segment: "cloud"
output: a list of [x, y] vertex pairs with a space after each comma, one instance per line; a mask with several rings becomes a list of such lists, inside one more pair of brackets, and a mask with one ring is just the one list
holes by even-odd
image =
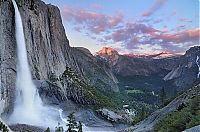
[[161, 53], [163, 51], [163, 47], [162, 49], [161, 45], [155, 44], [156, 45], [148, 44], [144, 44], [142, 45], [138, 45], [136, 49], [136, 50], [138, 53], [149, 54], [149, 53], [154, 54]]
[[162, 34], [155, 37], [156, 38], [164, 40], [166, 42], [182, 43], [195, 41], [199, 41], [200, 39], [200, 28], [197, 28], [193, 29], [187, 30], [173, 34]]
[[[115, 43], [123, 45], [123, 48], [132, 51], [136, 52], [137, 51], [142, 53], [143, 52], [147, 49], [155, 50], [155, 52], [162, 51], [160, 50], [167, 51], [180, 52], [184, 49], [186, 49], [190, 46], [197, 45], [199, 42], [200, 34], [200, 30], [199, 28], [181, 31], [181, 32], [172, 33], [170, 34], [168, 30], [159, 30], [147, 25], [139, 23], [128, 23], [121, 29], [115, 30], [112, 34], [104, 37], [106, 41], [111, 41], [111, 39], [113, 43]], [[151, 50], [147, 50], [148, 52]]]
[[187, 18], [179, 18], [178, 20], [181, 22], [190, 22], [191, 23], [193, 21]]
[[150, 16], [156, 11], [164, 5], [167, 0], [156, 0], [156, 1], [151, 8], [143, 13], [142, 16], [148, 17], [149, 16]]
[[[191, 29], [186, 31], [187, 28], [185, 24], [180, 24], [174, 29], [170, 29], [166, 26], [161, 29], [157, 29], [151, 25], [163, 22], [165, 19], [155, 19], [144, 17], [140, 20], [126, 22], [124, 19], [122, 14], [110, 15], [105, 14], [87, 10], [86, 9], [66, 7], [66, 6], [62, 12], [63, 18], [66, 21], [68, 21], [74, 24], [73, 29], [86, 35], [90, 37], [91, 39], [96, 40], [97, 43], [104, 45], [109, 45], [120, 48], [127, 53], [128, 51], [133, 52], [139, 52], [141, 53], [146, 51], [151, 52], [155, 51], [156, 52], [165, 51], [180, 52], [184, 50], [188, 49], [188, 47], [199, 43], [200, 33], [200, 28]], [[156, 5], [154, 5], [149, 13], [149, 16], [167, 1], [165, 0], [157, 0]], [[187, 21], [187, 18], [182, 21]]]
[[68, 7], [66, 6], [63, 11], [63, 16], [64, 20], [71, 21], [72, 21], [76, 24], [80, 24], [85, 25], [85, 28], [90, 31], [94, 33], [98, 34], [102, 32], [104, 32], [109, 29], [111, 29], [115, 27], [121, 23], [123, 19], [123, 15], [122, 14], [118, 14], [114, 16], [110, 16], [105, 14], [98, 13], [91, 11], [86, 10], [84, 9], [80, 9]]
[[151, 27], [144, 25], [146, 24], [132, 23], [127, 23], [125, 28], [117, 30], [114, 33], [113, 31], [112, 38], [115, 42], [122, 41], [127, 42], [127, 40], [133, 41], [133, 38], [135, 43], [136, 41], [136, 37], [139, 35], [145, 35], [143, 34], [147, 35], [154, 36], [159, 33], [162, 32], [162, 31], [155, 29]]

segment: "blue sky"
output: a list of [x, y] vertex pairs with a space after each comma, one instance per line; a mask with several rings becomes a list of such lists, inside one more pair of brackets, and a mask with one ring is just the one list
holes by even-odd
[[71, 46], [79, 46], [88, 48], [92, 53], [96, 52], [105, 46], [114, 48], [123, 54], [131, 53], [138, 54], [150, 54], [162, 52], [183, 53], [190, 47], [195, 45], [199, 45], [199, 7], [199, 0], [99, 0], [53, 0], [43, 0], [47, 3], [50, 3], [59, 7], [60, 9], [65, 30]]

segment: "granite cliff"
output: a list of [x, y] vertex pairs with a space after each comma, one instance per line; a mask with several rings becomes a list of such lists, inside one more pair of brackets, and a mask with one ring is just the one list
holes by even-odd
[[[16, 0], [23, 20], [24, 31], [29, 63], [33, 79], [39, 87], [39, 91], [44, 97], [51, 96], [50, 98], [55, 98], [61, 102], [70, 99], [78, 103], [95, 104], [95, 98], [87, 98], [91, 93], [89, 89], [85, 90], [84, 87], [79, 84], [75, 84], [75, 80], [67, 78], [73, 73], [68, 70], [73, 71], [74, 77], [75, 75], [87, 86], [91, 87], [94, 91], [98, 89], [108, 90], [104, 88], [107, 88], [112, 91], [116, 92], [118, 91], [117, 82], [108, 67], [101, 68], [91, 54], [77, 48], [71, 48], [63, 27], [59, 9], [55, 6], [46, 4], [40, 0]], [[6, 112], [12, 111], [15, 95], [16, 65], [16, 51], [15, 28], [14, 9], [11, 0], [1, 0], [0, 3], [0, 99], [3, 107], [1, 112], [5, 111]], [[96, 70], [96, 75], [90, 76], [91, 70], [89, 73], [90, 64], [96, 66], [100, 70]], [[87, 62], [88, 65], [83, 66], [80, 64], [85, 64], [86, 60], [90, 59], [94, 62]], [[49, 94], [53, 88], [54, 94], [52, 95]], [[46, 86], [41, 89], [41, 84]], [[78, 55], [83, 58], [79, 59]], [[45, 85], [47, 83], [53, 85]]]

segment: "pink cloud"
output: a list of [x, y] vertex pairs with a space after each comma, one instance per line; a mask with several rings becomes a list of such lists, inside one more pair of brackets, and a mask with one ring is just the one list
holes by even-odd
[[[127, 23], [126, 27], [124, 29], [120, 29], [116, 31], [112, 34], [112, 39], [117, 42], [121, 41], [125, 41], [129, 39], [133, 38], [139, 34], [148, 34], [152, 36], [154, 36], [158, 33], [162, 32], [162, 31], [155, 29], [151, 27], [149, 27], [143, 24], [133, 23]], [[135, 40], [134, 41], [135, 43]]]
[[[189, 30], [185, 30], [187, 26], [183, 25], [178, 25], [174, 31], [176, 33], [169, 33], [173, 30], [169, 29], [165, 25], [163, 29], [156, 29], [149, 24], [161, 23], [164, 19], [159, 19], [155, 20], [147, 18], [135, 22], [137, 23], [129, 22], [125, 22], [123, 19], [123, 15], [119, 13], [113, 16], [86, 10], [77, 8], [65, 7], [63, 11], [62, 10], [63, 19], [74, 23], [74, 29], [79, 32], [84, 32], [93, 39], [94, 39], [101, 44], [118, 44], [123, 48], [127, 50], [136, 49], [141, 45], [146, 45], [150, 46], [159, 45], [163, 50], [167, 50], [172, 51], [170, 50], [180, 51], [182, 50], [181, 46], [187, 47], [196, 44], [197, 41], [199, 41], [200, 33], [200, 29], [198, 28]], [[146, 16], [150, 15], [164, 4], [166, 0], [157, 0], [157, 5], [156, 3], [157, 8], [152, 8], [149, 12], [146, 12]], [[146, 22], [148, 24], [142, 24]]]
[[199, 41], [200, 37], [200, 28], [197, 28], [193, 29], [187, 30], [173, 34], [166, 34], [158, 35], [157, 38], [160, 39], [164, 40], [165, 41], [177, 43], [181, 43], [193, 41], [197, 41], [195, 40]]
[[114, 32], [110, 35], [104, 37], [107, 42], [112, 40], [114, 44], [115, 43], [121, 43], [125, 49], [129, 49], [129, 50], [133, 49], [137, 49], [139, 45], [143, 45], [148, 44], [153, 46], [156, 45], [160, 45], [160, 47], [164, 50], [181, 52], [181, 48], [179, 47], [186, 47], [191, 46], [197, 44], [198, 41], [199, 43], [200, 34], [200, 30], [199, 28], [187, 30], [170, 34], [168, 29], [159, 30], [152, 27], [144, 24], [132, 23], [127, 23], [126, 26], [121, 29], [119, 29]]
[[97, 34], [113, 28], [122, 22], [123, 18], [123, 16], [122, 14], [118, 14], [114, 16], [110, 16], [105, 14], [98, 13], [91, 11], [90, 11], [83, 9], [79, 9], [75, 8], [65, 7], [62, 14], [63, 14], [63, 18], [66, 20], [75, 22], [77, 24], [82, 24], [86, 25], [86, 28], [92, 32]]
[[164, 5], [167, 0], [156, 0], [156, 1], [151, 8], [143, 13], [142, 16], [150, 16], [151, 15], [160, 8]]

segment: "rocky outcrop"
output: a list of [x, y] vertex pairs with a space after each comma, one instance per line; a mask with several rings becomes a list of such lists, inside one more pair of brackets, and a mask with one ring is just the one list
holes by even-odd
[[189, 129], [184, 130], [183, 132], [199, 132], [200, 130], [200, 125], [193, 127]]
[[198, 70], [198, 65], [200, 62], [198, 62], [196, 61], [198, 57], [199, 55], [200, 57], [200, 46], [195, 46], [186, 51], [185, 55], [181, 56], [177, 62], [178, 62], [176, 67], [173, 68], [164, 78], [164, 80], [169, 81], [167, 80], [172, 80], [175, 85], [176, 86], [180, 89], [182, 89], [182, 90], [186, 88], [191, 87], [192, 83], [199, 79], [198, 76], [199, 68]]
[[107, 120], [111, 122], [117, 123], [122, 122], [123, 122], [123, 119], [121, 115], [119, 115], [116, 113], [110, 110], [104, 108], [102, 109], [97, 110], [97, 113], [103, 117]]
[[188, 103], [190, 100], [196, 96], [200, 96], [200, 84], [198, 84], [198, 85], [188, 90], [184, 93], [173, 100], [173, 101], [163, 108], [156, 111], [152, 113], [149, 117], [132, 127], [126, 130], [127, 131], [142, 132], [148, 132], [153, 131], [154, 125], [160, 120], [168, 114], [173, 111], [179, 108], [184, 104], [184, 105]]
[[[53, 79], [60, 79], [60, 78], [66, 70], [66, 68], [72, 68], [77, 74], [85, 83], [96, 82], [97, 79], [93, 76], [88, 79], [85, 75], [86, 71], [88, 67], [81, 67], [77, 62], [84, 64], [84, 60], [88, 60], [91, 59], [87, 57], [85, 58], [83, 57], [81, 61], [75, 56], [78, 54], [86, 54], [86, 50], [74, 49], [69, 46], [69, 42], [66, 36], [64, 28], [62, 22], [59, 9], [52, 5], [47, 5], [40, 0], [16, 0], [23, 22], [26, 45], [27, 49], [28, 59], [30, 65], [32, 76], [34, 80], [45, 80], [50, 82], [53, 84], [54, 88], [43, 89], [46, 94], [52, 92], [59, 94], [56, 96], [60, 96], [57, 101], [62, 101], [64, 98], [73, 99], [78, 103], [80, 103], [84, 100], [79, 88], [78, 87], [77, 83], [74, 87], [74, 82], [69, 79], [57, 80], [56, 81]], [[5, 108], [3, 108], [5, 112], [9, 112], [12, 108], [15, 97], [15, 93], [16, 67], [17, 60], [16, 59], [15, 25], [14, 13], [14, 9], [11, 0], [0, 0], [0, 67], [0, 100], [3, 100]], [[108, 88], [114, 91], [118, 90], [114, 77], [112, 79], [112, 74], [104, 66], [103, 72], [97, 71], [95, 76], [99, 76], [98, 80], [104, 84], [102, 85], [98, 85], [98, 88], [106, 90]], [[93, 86], [96, 87], [96, 83], [92, 83]], [[93, 102], [93, 100], [88, 100], [88, 102]], [[85, 90], [84, 94], [88, 93]], [[107, 86], [105, 89], [105, 85]]]
[[120, 56], [118, 52], [114, 49], [109, 47], [104, 47], [99, 51], [97, 52], [97, 56], [98, 56], [108, 61], [108, 63], [112, 66], [113, 66], [117, 63]]
[[72, 48], [72, 51], [77, 64], [82, 74], [89, 83], [90, 84], [97, 87], [99, 89], [105, 91], [109, 90], [111, 91], [118, 92], [119, 90], [118, 86], [117, 85], [118, 81], [113, 74], [111, 69], [109, 65], [105, 61], [93, 56], [89, 51], [85, 50], [85, 48], [80, 48]]
[[3, 109], [5, 110], [3, 111], [9, 111], [8, 106], [11, 110], [12, 109], [14, 96], [15, 83], [16, 77], [16, 51], [15, 36], [14, 32], [15, 32], [14, 22], [15, 24], [14, 17], [14, 9], [12, 5], [11, 1], [3, 1], [1, 0], [0, 3], [0, 100], [2, 100], [4, 108], [0, 108]]
[[13, 125], [9, 126], [11, 130], [13, 130], [15, 132], [23, 132], [21, 131], [26, 132], [43, 132], [46, 130], [35, 126], [34, 126], [23, 124], [15, 124], [17, 125]]

